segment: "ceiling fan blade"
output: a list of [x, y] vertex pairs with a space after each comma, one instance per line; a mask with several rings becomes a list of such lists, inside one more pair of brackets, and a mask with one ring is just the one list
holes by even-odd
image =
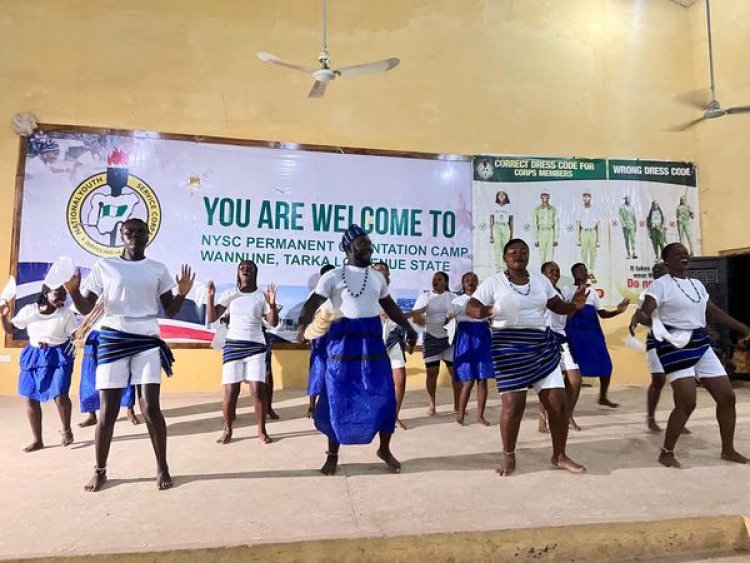
[[700, 118], [696, 119], [676, 126], [668, 128], [667, 131], [675, 132], [679, 132], [684, 131], [705, 120], [705, 116]]
[[323, 96], [326, 90], [327, 85], [328, 81], [324, 81], [316, 80], [313, 85], [308, 95], [308, 98], [319, 98]]
[[693, 108], [701, 110], [705, 110], [711, 100], [709, 89], [703, 88], [694, 90], [675, 96], [675, 101]]
[[729, 114], [747, 113], [750, 112], [750, 106], [736, 106], [738, 107], [734, 107], [726, 109], [726, 113]]
[[282, 66], [307, 73], [312, 73], [315, 69], [292, 63], [283, 60], [269, 53], [261, 51], [255, 55], [262, 61]]
[[345, 67], [340, 68], [334, 71], [338, 76], [351, 76], [371, 73], [384, 72], [392, 69], [400, 63], [399, 59], [394, 57], [380, 61], [369, 63]]

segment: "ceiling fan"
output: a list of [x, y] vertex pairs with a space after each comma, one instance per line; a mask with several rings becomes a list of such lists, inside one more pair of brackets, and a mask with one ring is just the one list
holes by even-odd
[[707, 32], [709, 55], [710, 83], [710, 99], [707, 99], [707, 92], [704, 90], [695, 91], [685, 95], [678, 97], [678, 100], [702, 111], [704, 116], [672, 128], [671, 131], [684, 131], [705, 120], [718, 118], [726, 115], [750, 112], [750, 106], [740, 106], [729, 108], [722, 108], [719, 102], [716, 98], [716, 90], [714, 74], [714, 63], [711, 24], [711, 19], [710, 0], [705, 0], [706, 7]]
[[257, 53], [257, 57], [262, 61], [304, 72], [312, 75], [315, 81], [308, 95], [309, 98], [318, 98], [324, 95], [328, 83], [338, 77], [349, 76], [388, 71], [397, 66], [401, 60], [395, 57], [379, 61], [334, 69], [330, 68], [330, 55], [327, 44], [327, 0], [322, 0], [322, 49], [318, 57], [320, 68], [317, 69], [285, 61], [269, 53], [262, 51]]

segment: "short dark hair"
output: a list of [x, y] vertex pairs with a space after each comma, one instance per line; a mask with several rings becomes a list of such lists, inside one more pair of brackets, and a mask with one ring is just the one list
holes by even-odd
[[571, 267], [571, 274], [573, 274], [574, 270], [575, 270], [581, 267], [586, 267], [586, 265], [584, 263], [580, 262], [576, 263]]
[[447, 286], [449, 283], [449, 276], [446, 272], [440, 271], [434, 273], [434, 275], [439, 275], [443, 277]]
[[335, 268], [336, 267], [331, 264], [325, 264], [320, 268], [319, 275], [321, 276], [328, 272], [329, 271], [335, 269]]
[[517, 238], [513, 238], [506, 243], [503, 248], [503, 254], [504, 256], [507, 252], [510, 246], [514, 245], [519, 243], [523, 245], [528, 249], [529, 247], [527, 243], [523, 239]]
[[661, 253], [661, 259], [666, 262], [666, 258], [669, 253], [676, 247], [681, 245], [681, 243], [677, 242], [667, 244], [662, 250]]
[[554, 264], [554, 265], [558, 265], [553, 261], [549, 261], [544, 263], [541, 265], [541, 273], [545, 273], [545, 270], [550, 266]]

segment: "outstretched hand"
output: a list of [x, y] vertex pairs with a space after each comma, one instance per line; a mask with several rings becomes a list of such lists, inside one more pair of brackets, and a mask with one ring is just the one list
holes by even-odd
[[68, 293], [72, 293], [80, 290], [81, 279], [81, 275], [80, 270], [76, 268], [74, 275], [67, 281], [63, 283], [64, 288]]
[[571, 302], [575, 305], [577, 310], [582, 309], [585, 305], [587, 295], [586, 290], [588, 289], [588, 285], [584, 281], [584, 283], [579, 284], [572, 298]]
[[184, 297], [189, 293], [192, 288], [195, 278], [195, 274], [188, 264], [182, 264], [180, 274], [175, 276], [175, 280], [178, 288], [178, 293]]
[[206, 287], [207, 291], [207, 297], [212, 298], [214, 298], [216, 293], [215, 283], [211, 280], [207, 283]]
[[628, 298], [624, 298], [618, 305], [617, 308], [617, 312], [620, 313], [624, 312], [630, 304], [630, 300]]
[[268, 284], [266, 291], [264, 295], [266, 301], [271, 307], [275, 306], [276, 302], [276, 288], [275, 284], [270, 283], [272, 284]]

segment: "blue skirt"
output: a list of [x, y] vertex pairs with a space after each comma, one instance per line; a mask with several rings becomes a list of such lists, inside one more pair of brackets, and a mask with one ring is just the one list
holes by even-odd
[[528, 389], [558, 368], [561, 360], [561, 347], [559, 341], [551, 330], [517, 329], [492, 329], [492, 359], [497, 388], [498, 392]]
[[[99, 336], [99, 331], [91, 331], [87, 337], [84, 347], [84, 354], [81, 366], [81, 376], [79, 388], [80, 410], [83, 413], [91, 413], [100, 410], [100, 398], [98, 390], [96, 388], [96, 377], [97, 355]], [[129, 386], [124, 389], [121, 397], [120, 406], [123, 407], [132, 408], [135, 403], [135, 386]]]
[[454, 341], [454, 372], [456, 380], [461, 381], [483, 380], [493, 378], [494, 376], [491, 351], [491, 332], [486, 322], [477, 322], [463, 321], [458, 323]]
[[593, 305], [586, 305], [581, 309], [568, 318], [565, 330], [571, 354], [574, 360], [578, 364], [581, 375], [585, 377], [593, 377], [608, 378], [612, 375], [613, 365], [607, 347], [596, 309]]
[[382, 337], [382, 325], [379, 317], [358, 319], [344, 318], [332, 324], [326, 337], [325, 352], [325, 373], [319, 398], [315, 411], [314, 419], [316, 428], [340, 444], [369, 444], [379, 432], [394, 433], [396, 417], [395, 390], [389, 360]]
[[325, 375], [326, 361], [325, 359], [327, 334], [310, 341], [310, 356], [308, 386], [308, 396], [316, 396], [320, 395]]
[[25, 347], [20, 356], [20, 373], [18, 383], [18, 391], [19, 395], [41, 402], [46, 402], [60, 395], [67, 395], [69, 392], [74, 361], [74, 351], [68, 342], [60, 345], [46, 348], [39, 348], [29, 345]]

